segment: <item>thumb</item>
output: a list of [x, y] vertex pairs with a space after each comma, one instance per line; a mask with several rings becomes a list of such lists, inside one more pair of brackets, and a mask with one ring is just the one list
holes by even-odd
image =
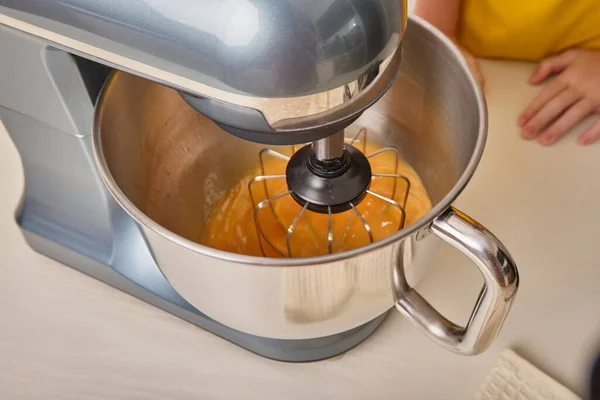
[[575, 49], [571, 49], [556, 55], [546, 58], [540, 62], [537, 69], [531, 76], [529, 80], [529, 84], [538, 84], [542, 82], [552, 75], [565, 69], [579, 55], [579, 51]]

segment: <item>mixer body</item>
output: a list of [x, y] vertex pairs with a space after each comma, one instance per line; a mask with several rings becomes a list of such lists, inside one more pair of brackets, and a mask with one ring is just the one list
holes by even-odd
[[[405, 38], [406, 2], [389, 0], [334, 0], [323, 2], [264, 0], [207, 1], [204, 8], [186, 1], [86, 1], [6, 0], [0, 6], [0, 44], [4, 53], [15, 55], [0, 61], [5, 76], [0, 92], [0, 115], [22, 157], [26, 180], [24, 196], [16, 216], [28, 242], [35, 249], [260, 354], [281, 360], [306, 361], [329, 357], [355, 346], [375, 329], [387, 311], [394, 306], [447, 349], [468, 355], [483, 351], [499, 331], [517, 290], [518, 276], [514, 263], [500, 242], [476, 222], [451, 208], [452, 202], [468, 182], [482, 154], [486, 130], [485, 104], [463, 58], [442, 35], [420, 20], [412, 19]], [[368, 128], [373, 142], [396, 146], [421, 177], [435, 205], [425, 217], [388, 238], [352, 251], [316, 258], [282, 260], [240, 256], [214, 250], [196, 243], [211, 207], [222, 192], [255, 163], [255, 154], [263, 146], [228, 135], [224, 129], [257, 142], [296, 143], [323, 138], [356, 120], [350, 129]], [[487, 282], [467, 327], [461, 327], [444, 319], [412, 288], [424, 273], [442, 239], [470, 256]], [[79, 55], [125, 72], [113, 73], [95, 107], [100, 84], [110, 71], [74, 55]], [[393, 81], [399, 66], [401, 41], [405, 51], [399, 75], [389, 92], [377, 102]], [[209, 10], [202, 16], [191, 10]]]

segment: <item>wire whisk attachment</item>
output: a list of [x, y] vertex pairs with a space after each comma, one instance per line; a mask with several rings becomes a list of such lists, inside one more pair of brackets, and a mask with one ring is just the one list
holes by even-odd
[[[406, 204], [411, 184], [409, 179], [398, 173], [400, 154], [399, 149], [390, 146], [379, 148], [367, 142], [367, 131], [363, 128], [354, 137], [344, 138], [344, 150], [359, 150], [371, 166], [366, 189], [355, 200], [340, 204], [333, 197], [331, 205], [315, 204], [308, 201], [300, 201], [288, 184], [289, 172], [287, 167], [291, 157], [284, 153], [294, 154], [299, 150], [296, 146], [278, 151], [266, 148], [259, 152], [260, 174], [249, 181], [248, 189], [254, 210], [254, 220], [261, 251], [264, 256], [279, 257], [304, 257], [330, 254], [359, 247], [383, 238], [403, 228], [406, 221]], [[327, 180], [323, 177], [322, 191], [328, 191]]]

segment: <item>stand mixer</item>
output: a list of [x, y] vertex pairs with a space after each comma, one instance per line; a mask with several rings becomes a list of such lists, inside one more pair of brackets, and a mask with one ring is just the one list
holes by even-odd
[[[4, 76], [0, 90], [0, 116], [22, 157], [27, 187], [16, 217], [29, 244], [36, 250], [129, 293], [261, 355], [285, 361], [311, 361], [340, 354], [370, 336], [393, 304], [444, 348], [466, 355], [483, 351], [497, 334], [517, 292], [518, 272], [507, 250], [484, 227], [448, 206], [469, 179], [479, 159], [485, 137], [485, 112], [480, 94], [462, 59], [448, 69], [451, 74], [446, 90], [456, 89], [458, 109], [478, 115], [463, 140], [473, 144], [464, 154], [453, 183], [431, 189], [438, 202], [429, 219], [403, 229], [410, 181], [400, 174], [371, 171], [369, 159], [387, 151], [397, 157], [420, 153], [409, 145], [389, 145], [370, 155], [358, 150], [367, 130], [360, 123], [393, 84], [399, 69], [407, 17], [407, 3], [396, 0], [262, 1], [240, 0], [183, 0], [87, 1], [7, 0], [0, 5], [0, 51], [13, 57], [0, 60]], [[288, 157], [275, 149], [261, 150], [256, 143], [272, 146], [295, 145], [284, 175], [263, 174], [252, 179], [247, 190], [275, 179], [284, 179], [290, 195], [303, 211], [284, 229], [288, 244], [278, 252], [289, 260], [238, 256], [194, 244], [185, 222], [191, 215], [183, 213], [190, 199], [185, 193], [200, 185], [203, 191], [194, 201], [207, 202], [208, 160], [219, 151], [221, 178], [249, 169], [248, 157]], [[466, 328], [446, 320], [413, 289], [413, 270], [429, 262], [437, 236], [470, 256], [484, 276], [485, 284]], [[361, 248], [336, 254], [331, 222], [325, 236], [328, 256], [297, 259], [291, 245], [294, 229], [304, 213], [324, 214], [330, 222], [337, 214], [354, 212], [368, 239]], [[370, 225], [356, 209], [370, 195], [386, 202], [400, 215], [396, 237], [374, 242]], [[411, 22], [415, 33], [408, 54], [441, 42], [445, 47], [439, 54], [456, 52], [423, 22]], [[275, 197], [255, 202], [255, 220], [259, 237], [268, 243], [260, 224], [260, 210], [271, 210]], [[370, 190], [371, 179], [392, 179], [393, 192], [389, 197]], [[307, 279], [318, 282], [317, 295], [305, 293]], [[372, 280], [359, 278], [368, 266]], [[191, 174], [197, 184], [181, 183]], [[441, 60], [431, 59], [428, 64], [438, 68]], [[418, 99], [406, 88], [406, 98]], [[385, 129], [374, 134], [385, 138]], [[358, 131], [347, 138], [344, 131]], [[410, 73], [417, 65], [407, 64]]]

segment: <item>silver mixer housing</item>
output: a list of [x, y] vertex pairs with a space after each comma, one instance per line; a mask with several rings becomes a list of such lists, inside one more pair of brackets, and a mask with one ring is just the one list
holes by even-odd
[[[404, 42], [407, 4], [401, 0], [6, 0], [0, 2], [0, 52], [7, 56], [0, 58], [0, 117], [20, 153], [25, 174], [25, 190], [16, 217], [26, 240], [34, 249], [266, 357], [290, 361], [310, 361], [334, 356], [355, 346], [374, 331], [390, 308], [395, 307], [440, 346], [460, 354], [476, 354], [486, 349], [498, 333], [515, 297], [519, 280], [517, 267], [505, 246], [481, 224], [450, 206], [473, 175], [484, 149], [487, 117], [483, 95], [463, 56], [442, 33], [416, 17]], [[187, 106], [182, 98], [230, 132], [254, 141], [278, 144], [325, 140], [317, 153], [336, 155], [333, 136], [365, 111], [356, 124], [366, 122], [383, 140], [397, 142], [401, 155], [423, 179], [434, 206], [426, 215], [395, 234], [351, 251], [304, 259], [273, 259], [224, 253], [180, 238], [134, 207], [111, 176], [116, 172], [127, 174], [137, 166], [144, 145], [120, 147], [119, 160], [126, 162], [111, 172], [97, 151], [101, 134], [92, 134], [96, 100], [111, 66], [147, 79], [120, 72], [112, 76], [127, 76], [142, 83], [132, 90], [125, 88], [111, 112], [102, 100], [95, 117], [110, 116], [114, 138], [143, 139], [147, 133], [146, 116], [160, 114], [148, 86], [168, 91], [192, 120], [204, 120], [217, 136], [239, 144], [222, 148], [243, 155], [238, 149], [254, 143], [235, 139]], [[469, 257], [485, 282], [466, 327], [444, 318], [414, 287], [442, 240]], [[349, 290], [349, 302], [332, 317], [299, 325], [280, 311], [285, 272], [310, 271], [330, 274], [338, 268], [359, 273], [359, 266], [379, 267], [381, 281], [352, 275], [364, 290]], [[407, 54], [399, 79], [385, 98], [366, 111], [392, 85], [398, 69], [401, 42]], [[150, 172], [148, 164], [125, 177], [137, 191], [139, 172]], [[259, 301], [242, 301], [230, 293], [260, 292]], [[154, 132], [159, 139], [166, 121], [180, 121], [162, 109], [164, 119]], [[327, 294], [339, 279], [316, 280]], [[140, 138], [124, 127], [124, 121], [136, 121]], [[228, 286], [215, 290], [215, 275]], [[185, 252], [185, 258], [175, 257], [172, 248]], [[187, 130], [188, 136], [198, 140], [197, 131]], [[180, 139], [171, 142], [180, 151]], [[266, 281], [270, 290], [261, 290]]]

